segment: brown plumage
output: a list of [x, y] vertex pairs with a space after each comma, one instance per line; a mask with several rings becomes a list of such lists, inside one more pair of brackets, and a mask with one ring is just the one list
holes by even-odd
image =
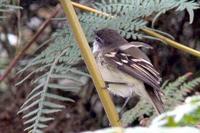
[[[162, 101], [160, 95], [161, 91], [160, 90], [160, 86], [161, 78], [159, 72], [157, 72], [147, 56], [138, 48], [142, 47], [147, 48], [151, 48], [151, 46], [141, 42], [133, 42], [129, 43], [114, 30], [105, 28], [96, 32], [96, 40], [94, 43], [94, 52], [98, 66], [101, 72], [103, 78], [108, 84], [108, 89], [113, 93], [120, 96], [125, 97], [131, 97], [135, 93], [139, 95], [144, 98], [151, 103], [158, 113], [164, 112]], [[144, 87], [144, 83], [152, 87], [147, 89]]]

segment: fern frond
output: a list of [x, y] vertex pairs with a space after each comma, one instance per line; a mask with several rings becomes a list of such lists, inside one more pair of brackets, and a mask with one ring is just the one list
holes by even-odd
[[[167, 111], [173, 109], [174, 107], [175, 106], [183, 102], [185, 97], [186, 92], [195, 88], [195, 87], [200, 85], [200, 79], [199, 77], [187, 82], [188, 79], [191, 74], [192, 73], [188, 73], [184, 75], [175, 80], [174, 82], [168, 83], [168, 81], [163, 83], [162, 87], [161, 87], [165, 95], [163, 100], [166, 112]], [[124, 113], [122, 117], [122, 121], [125, 126], [132, 122], [141, 116], [142, 116], [145, 114], [152, 117], [151, 118], [151, 119], [156, 116], [156, 115], [152, 106], [144, 100], [142, 98], [138, 104], [133, 108]]]
[[[108, 27], [112, 28], [118, 31], [126, 38], [140, 39], [144, 37], [142, 33], [141, 34], [139, 30], [146, 27], [147, 21], [146, 23], [145, 17], [151, 16], [155, 14], [153, 22], [154, 23], [159, 16], [169, 10], [174, 9], [177, 11], [187, 10], [189, 12], [190, 18], [190, 23], [191, 21], [192, 23], [194, 14], [193, 15], [193, 10], [199, 8], [199, 4], [196, 3], [192, 1], [182, 0], [178, 1], [174, 0], [134, 0], [119, 0], [121, 1], [111, 0], [107, 1], [101, 0], [101, 3], [99, 2], [94, 3], [93, 6], [94, 8], [112, 15], [115, 17], [110, 17], [98, 15], [91, 13], [84, 13], [79, 16], [80, 21], [83, 23], [83, 27], [88, 27], [84, 29], [86, 34], [89, 33], [89, 34], [93, 32], [94, 30], [103, 28]], [[91, 38], [91, 35], [87, 35], [88, 38]]]
[[169, 97], [173, 99], [176, 99], [177, 95], [176, 97], [177, 94], [175, 93], [177, 93], [181, 90], [177, 89], [185, 82], [186, 82], [186, 81], [191, 74], [192, 73], [188, 73], [180, 77], [173, 82], [168, 84], [168, 85], [164, 87], [165, 95], [167, 95], [167, 97]]
[[185, 100], [185, 104], [181, 105], [180, 105], [177, 107], [172, 111], [167, 112], [162, 114], [153, 120], [151, 126], [154, 127], [165, 127], [186, 126], [197, 126], [199, 124], [200, 120], [200, 97], [198, 96], [192, 96], [194, 97], [189, 97]]
[[[41, 129], [47, 127], [46, 122], [54, 119], [50, 117], [46, 114], [49, 114], [61, 111], [64, 107], [64, 106], [51, 101], [59, 100], [57, 101], [68, 101], [72, 102], [72, 99], [55, 94], [55, 90], [61, 90], [67, 92], [75, 92], [75, 93], [79, 92], [81, 87], [87, 83], [90, 77], [86, 72], [84, 68], [81, 69], [77, 67], [70, 66], [78, 63], [81, 59], [80, 53], [77, 46], [75, 44], [71, 34], [68, 30], [62, 30], [62, 32], [59, 32], [53, 35], [56, 36], [53, 43], [59, 43], [55, 45], [50, 45], [47, 49], [38, 56], [33, 59], [30, 64], [29, 64], [19, 73], [22, 73], [31, 68], [35, 69], [17, 84], [17, 85], [21, 84], [34, 74], [36, 74], [39, 72], [43, 72], [43, 74], [31, 82], [37, 85], [32, 90], [27, 97], [27, 99], [21, 107], [19, 113], [24, 113], [23, 119], [26, 119], [24, 123], [28, 127], [25, 129], [32, 133], [36, 133], [41, 132]], [[51, 81], [57, 81], [61, 82], [62, 81], [67, 80], [67, 84], [59, 84]]]
[[[50, 102], [48, 99], [57, 99], [60, 101], [69, 101], [69, 99], [55, 94], [50, 91], [59, 89], [64, 91], [77, 92], [79, 91], [81, 86], [85, 85], [89, 81], [89, 76], [85, 67], [84, 66], [80, 68], [74, 66], [74, 64], [78, 64], [82, 60], [79, 49], [76, 44], [73, 35], [67, 25], [64, 27], [56, 31], [53, 36], [54, 40], [42, 53], [38, 55], [23, 69], [19, 72], [22, 73], [30, 69], [35, 69], [17, 84], [20, 84], [27, 80], [30, 76], [39, 72], [43, 72], [43, 75], [40, 76], [33, 81], [32, 82], [37, 85], [31, 92], [28, 96], [26, 101], [19, 112], [25, 112], [24, 118], [27, 119], [26, 123], [32, 123], [24, 130], [28, 130], [34, 133], [41, 132], [41, 129], [47, 126], [43, 123], [46, 121], [54, 120], [50, 117], [44, 117], [44, 115], [54, 113], [62, 110], [64, 106]], [[126, 38], [140, 39], [144, 38], [157, 39], [145, 35], [139, 30], [147, 27], [147, 22], [144, 17], [157, 16], [154, 14], [160, 14], [164, 13], [169, 10], [174, 9], [180, 11], [185, 9], [189, 11], [192, 21], [193, 15], [193, 9], [199, 8], [193, 1], [179, 0], [181, 1], [173, 0], [111, 0], [107, 1], [103, 0], [100, 2], [95, 2], [93, 7], [104, 12], [109, 13], [115, 17], [110, 17], [98, 15], [93, 13], [79, 13], [79, 19], [89, 42], [91, 42], [94, 38], [94, 31], [100, 29], [107, 27], [117, 30], [120, 34]], [[67, 86], [58, 83], [52, 82], [53, 80], [60, 81], [65, 80], [63, 79], [71, 81]], [[146, 103], [146, 109], [149, 109], [149, 113], [152, 113], [152, 107]], [[64, 54], [63, 52], [70, 44], [70, 48]], [[137, 105], [138, 110], [142, 110], [140, 104]], [[144, 112], [140, 111], [136, 116], [138, 116]], [[28, 111], [34, 107], [34, 110]], [[35, 100], [33, 103], [33, 99]]]
[[[41, 120], [43, 114], [42, 115], [42, 110], [46, 107], [44, 106], [50, 107], [54, 109], [56, 109], [63, 108], [64, 106], [49, 102], [46, 102], [45, 99], [50, 95], [47, 93], [48, 89], [48, 84], [50, 81], [50, 76], [53, 72], [55, 66], [58, 61], [59, 57], [67, 51], [69, 49], [66, 49], [59, 55], [53, 63], [49, 72], [46, 78], [46, 82], [41, 86], [36, 88], [35, 91], [32, 91], [32, 94], [27, 97], [27, 101], [23, 104], [19, 112], [19, 113], [24, 112], [31, 109], [32, 108], [37, 105], [39, 107], [34, 110], [30, 112], [29, 113], [25, 118], [29, 117], [28, 120], [25, 121], [24, 124], [31, 124], [24, 130], [29, 130], [34, 133], [40, 132], [40, 129], [45, 127], [47, 126], [42, 124], [43, 121]], [[40, 89], [43, 86], [42, 90], [39, 91], [35, 93], [36, 90]], [[33, 102], [32, 102], [36, 97], [38, 97], [40, 98]], [[58, 98], [59, 101], [62, 98]], [[43, 116], [43, 117], [47, 117], [45, 116]], [[68, 102], [68, 99], [67, 100]], [[34, 114], [36, 115], [33, 115]], [[33, 117], [30, 117], [31, 116]]]
[[181, 85], [180, 88], [181, 90], [185, 90], [186, 92], [193, 89], [194, 88], [200, 85], [200, 77], [198, 77], [196, 78], [191, 81], [189, 81]]
[[121, 119], [123, 126], [127, 126], [135, 120], [141, 116], [143, 116], [145, 114], [149, 116], [155, 117], [151, 115], [153, 115], [153, 110], [154, 110], [152, 106], [148, 103], [145, 101], [141, 99], [141, 101], [139, 101], [135, 107], [127, 111], [122, 115], [122, 119]]
[[194, 14], [193, 10], [194, 10], [199, 8], [199, 4], [197, 4], [197, 3], [193, 1], [183, 0], [176, 1], [172, 0], [160, 0], [159, 4], [154, 4], [157, 6], [155, 7], [158, 13], [157, 14], [154, 18], [153, 23], [152, 21], [153, 26], [155, 22], [158, 17], [162, 14], [169, 10], [176, 8], [176, 11], [180, 11], [187, 10], [189, 14], [190, 18], [190, 23], [194, 22], [193, 21]]
[[176, 11], [180, 11], [187, 10], [190, 16], [190, 23], [192, 23], [194, 15], [193, 10], [199, 8], [199, 4], [193, 1], [181, 0], [178, 1], [174, 0], [133, 0], [135, 1], [129, 0], [121, 0], [119, 1], [112, 0], [105, 2], [106, 1], [102, 1], [102, 3], [97, 3], [93, 6], [96, 8], [104, 12], [108, 12], [106, 13], [122, 16], [129, 16], [133, 18], [134, 19], [142, 18], [146, 16], [149, 16], [155, 13], [158, 15], [155, 15], [153, 22], [154, 23], [157, 18], [162, 14], [172, 9], [176, 8]]
[[[24, 124], [26, 125], [30, 125], [24, 130], [29, 130], [30, 132], [35, 133], [41, 132], [41, 129], [46, 127], [47, 125], [43, 123], [45, 122], [53, 120], [54, 119], [50, 117], [45, 115], [44, 114], [48, 112], [48, 114], [60, 111], [64, 106], [50, 101], [49, 99], [54, 99], [53, 101], [57, 100], [62, 101], [68, 101], [72, 102], [73, 101], [72, 99], [57, 95], [58, 94], [53, 94], [48, 90], [51, 89], [59, 89], [65, 91], [76, 91], [77, 93], [77, 88], [79, 87], [79, 91], [80, 90], [80, 86], [75, 88], [75, 86], [71, 87], [70, 86], [68, 87], [59, 85], [55, 85], [51, 83], [50, 84], [50, 79], [54, 79], [54, 76], [51, 76], [55, 73], [55, 69], [56, 65], [59, 61], [60, 57], [64, 55], [68, 50], [69, 52], [69, 47], [64, 50], [63, 50], [61, 54], [57, 55], [53, 63], [52, 64], [48, 73], [43, 79], [44, 81], [35, 87], [27, 97], [27, 98], [26, 102], [22, 105], [19, 112], [18, 113], [24, 112], [25, 113], [25, 115], [22, 117], [27, 119], [25, 120]], [[78, 72], [78, 70], [74, 71], [79, 74], [83, 74], [82, 72]], [[29, 111], [30, 109], [34, 109], [26, 114], [25, 111], [26, 112]], [[43, 112], [45, 109], [45, 113]], [[38, 100], [33, 100], [36, 99]]]

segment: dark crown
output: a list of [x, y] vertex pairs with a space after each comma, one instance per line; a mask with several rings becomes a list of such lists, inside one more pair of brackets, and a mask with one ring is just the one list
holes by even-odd
[[104, 29], [100, 29], [102, 30], [96, 31], [95, 35], [96, 33], [96, 40], [103, 45], [103, 44], [110, 45], [115, 45], [116, 43], [121, 44], [126, 43], [126, 40], [122, 37], [121, 36], [117, 31], [112, 29], [106, 28]]

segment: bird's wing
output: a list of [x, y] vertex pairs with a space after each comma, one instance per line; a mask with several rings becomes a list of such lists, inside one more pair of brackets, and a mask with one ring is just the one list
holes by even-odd
[[151, 63], [149, 59], [139, 48], [139, 47], [143, 47], [147, 48], [147, 46], [145, 45], [140, 45], [132, 43], [133, 44], [127, 43], [129, 44], [125, 44], [120, 47], [110, 50], [112, 51], [106, 52], [104, 54], [105, 58], [109, 64], [110, 61], [110, 64], [116, 64], [111, 66], [115, 67], [123, 72], [124, 72], [131, 76], [140, 80], [149, 85], [153, 87], [154, 88], [145, 88], [141, 90], [142, 94], [148, 97], [151, 102], [156, 110], [159, 114], [164, 111], [164, 109], [162, 101], [160, 94], [161, 93], [160, 86], [161, 78], [159, 72], [157, 72], [153, 65]]
[[137, 42], [133, 41], [135, 42], [130, 42], [121, 46], [120, 47], [121, 50], [126, 50], [130, 48], [142, 48], [153, 49], [153, 47], [145, 43], [141, 42]]
[[[142, 81], [151, 86], [157, 90], [159, 90], [161, 81], [160, 74], [156, 71], [154, 67], [151, 63], [149, 59], [137, 46], [135, 47], [131, 44], [126, 44], [121, 46], [123, 46], [124, 47], [120, 47], [109, 52], [104, 54], [105, 57], [108, 62], [112, 62], [115, 63], [115, 66], [122, 71]], [[127, 47], [131, 45], [132, 47], [125, 49], [125, 45], [127, 45]]]

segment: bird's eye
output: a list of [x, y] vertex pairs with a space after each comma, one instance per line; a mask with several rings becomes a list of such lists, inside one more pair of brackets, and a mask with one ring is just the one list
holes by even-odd
[[103, 41], [100, 37], [96, 36], [96, 38], [95, 38], [97, 42], [101, 43], [102, 45]]

